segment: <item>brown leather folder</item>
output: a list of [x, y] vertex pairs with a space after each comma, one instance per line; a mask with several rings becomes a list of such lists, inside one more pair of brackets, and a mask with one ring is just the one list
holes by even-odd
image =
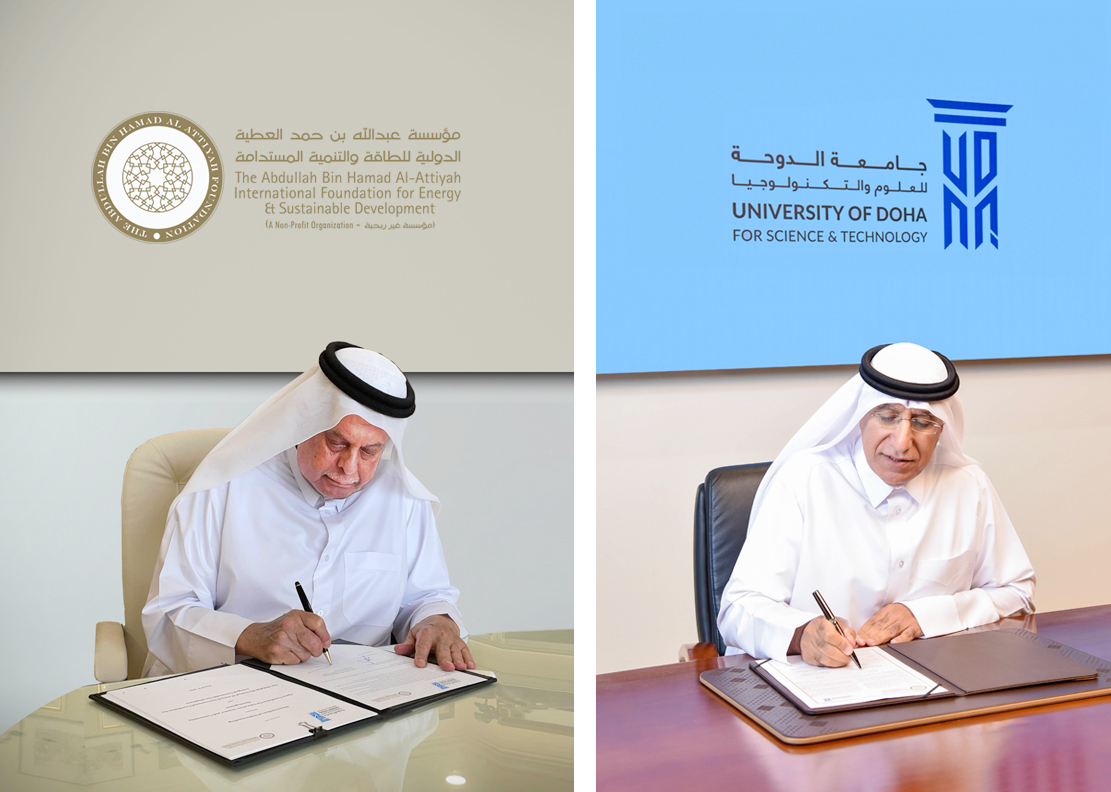
[[887, 649], [914, 667], [935, 678], [960, 696], [1072, 680], [1095, 679], [1098, 674], [1095, 670], [1048, 647], [1032, 641], [1020, 632], [999, 630], [953, 635], [889, 645]]
[[998, 630], [986, 632], [958, 634], [883, 646], [879, 649], [936, 683], [936, 687], [917, 695], [893, 698], [881, 698], [849, 704], [833, 704], [812, 708], [763, 668], [763, 662], [752, 663], [752, 669], [801, 711], [809, 715], [848, 711], [956, 696], [961, 697], [974, 694], [1071, 681], [1096, 679], [1097, 671], [1037, 641], [1035, 634], [1020, 630]]
[[[928, 653], [922, 659], [936, 666], [939, 672], [928, 676], [951, 675], [955, 681], [941, 683], [963, 692], [983, 691], [972, 695], [955, 695], [901, 703], [882, 702], [853, 709], [807, 714], [765, 678], [746, 667], [724, 667], [701, 672], [700, 682], [784, 743], [807, 745], [831, 740], [1054, 703], [1111, 695], [1111, 662], [1025, 630], [1006, 628], [988, 632], [960, 634], [896, 645], [888, 648]], [[900, 659], [926, 673], [918, 662], [899, 652]], [[1059, 663], [1058, 658], [1075, 663], [1070, 670]]]

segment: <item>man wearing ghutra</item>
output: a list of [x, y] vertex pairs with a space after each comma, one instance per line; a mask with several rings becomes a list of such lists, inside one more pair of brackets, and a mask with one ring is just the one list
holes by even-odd
[[[717, 627], [731, 649], [781, 660], [794, 653], [813, 665], [846, 666], [853, 648], [942, 635], [1033, 610], [1034, 571], [998, 496], [978, 464], [962, 452], [963, 409], [956, 395], [960, 379], [948, 358], [917, 345], [904, 343], [875, 347], [864, 355], [859, 371], [796, 434], [772, 464], [757, 491], [744, 544], [722, 598]], [[846, 621], [844, 638], [820, 613], [811, 592], [819, 589], [834, 612]]]
[[[415, 410], [415, 396], [404, 374], [385, 356], [337, 341], [321, 354], [318, 363], [268, 400], [222, 440], [200, 464], [170, 509], [148, 600], [142, 615], [149, 650], [144, 676], [185, 671], [233, 662], [236, 655], [254, 656], [266, 662], [293, 664], [321, 655], [333, 636], [369, 646], [390, 643], [391, 635], [404, 639], [397, 649], [423, 667], [432, 651], [443, 669], [474, 668], [457, 603], [458, 591], [451, 587], [434, 519], [440, 503], [403, 465], [402, 440], [407, 419]], [[297, 602], [293, 581], [303, 584], [315, 613], [289, 607]]]

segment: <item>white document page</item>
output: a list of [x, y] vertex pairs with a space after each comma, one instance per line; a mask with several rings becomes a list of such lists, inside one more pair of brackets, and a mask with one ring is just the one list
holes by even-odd
[[105, 697], [184, 738], [228, 759], [234, 759], [305, 737], [311, 728], [322, 727], [326, 730], [377, 716], [372, 712], [247, 666], [237, 665], [216, 668], [107, 692]]
[[773, 660], [761, 664], [761, 669], [770, 674], [812, 710], [871, 702], [887, 699], [932, 695], [949, 692], [945, 688], [911, 668], [878, 647], [865, 647], [854, 650], [862, 668], [851, 662], [842, 668], [827, 668], [808, 665], [799, 657], [790, 657], [787, 663]]
[[275, 672], [316, 686], [378, 709], [385, 709], [484, 682], [486, 677], [455, 671], [444, 671], [432, 661], [424, 668], [416, 668], [412, 658], [396, 654], [392, 648], [334, 644], [329, 650], [334, 664], [329, 665], [323, 656], [310, 659], [297, 665], [274, 667]]

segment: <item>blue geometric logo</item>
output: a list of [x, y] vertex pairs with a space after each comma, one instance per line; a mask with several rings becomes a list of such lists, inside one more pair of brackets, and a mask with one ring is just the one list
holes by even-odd
[[[946, 182], [943, 187], [944, 249], [953, 243], [955, 223], [959, 244], [968, 249], [969, 210], [972, 206], [976, 249], [983, 245], [986, 226], [990, 242], [995, 248], [999, 248], [999, 200], [997, 180], [998, 172], [998, 129], [1006, 126], [1005, 115], [1014, 105], [927, 99], [936, 110], [962, 111], [958, 113], [935, 113], [933, 121], [949, 126], [942, 133], [942, 152], [943, 172]], [[972, 172], [969, 172], [969, 143], [967, 126], [995, 127], [991, 130], [972, 129]]]
[[313, 711], [314, 712], [310, 712], [310, 715], [315, 718], [322, 722], [328, 722], [330, 719], [322, 715], [317, 712]]

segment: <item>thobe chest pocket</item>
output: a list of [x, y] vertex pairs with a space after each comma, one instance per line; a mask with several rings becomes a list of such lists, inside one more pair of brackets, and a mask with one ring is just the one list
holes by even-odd
[[349, 552], [344, 555], [345, 585], [342, 601], [344, 616], [353, 624], [391, 628], [400, 606], [402, 593], [402, 559], [400, 555], [370, 552]]
[[917, 588], [921, 589], [919, 596], [934, 594], [950, 594], [970, 589], [970, 568], [974, 558], [974, 551], [967, 551], [951, 558], [924, 560], [919, 561], [917, 567]]

